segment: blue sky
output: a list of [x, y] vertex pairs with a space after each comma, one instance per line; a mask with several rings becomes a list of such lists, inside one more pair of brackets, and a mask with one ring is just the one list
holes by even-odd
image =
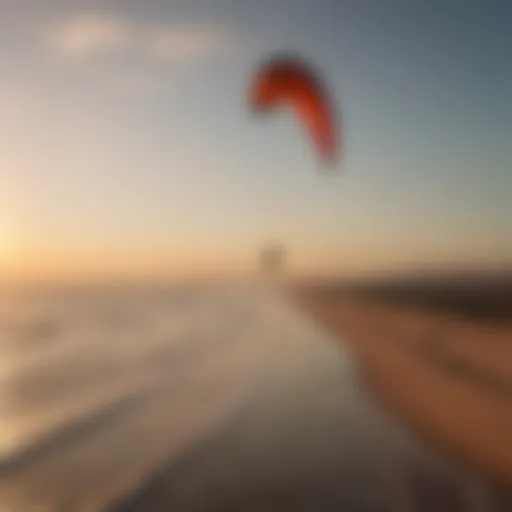
[[[256, 248], [269, 238], [280, 239], [289, 247], [293, 272], [340, 272], [451, 264], [492, 265], [512, 262], [512, 184], [510, 136], [512, 131], [511, 5], [505, 1], [378, 0], [262, 1], [189, 0], [163, 2], [158, 0], [88, 1], [25, 0], [14, 3], [0, 2], [0, 248], [0, 272], [66, 273], [107, 272], [170, 274], [241, 271], [253, 268]], [[342, 112], [346, 152], [338, 173], [327, 177], [318, 171], [310, 145], [293, 115], [282, 113], [263, 120], [252, 116], [244, 102], [250, 77], [263, 58], [279, 50], [291, 50], [314, 60], [325, 74]]]

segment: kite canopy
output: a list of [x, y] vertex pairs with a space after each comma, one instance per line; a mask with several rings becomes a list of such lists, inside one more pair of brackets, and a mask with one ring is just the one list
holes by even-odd
[[334, 110], [334, 105], [318, 72], [314, 71], [311, 65], [307, 64], [299, 58], [291, 56], [279, 56], [267, 60], [257, 72], [252, 82], [249, 93], [249, 102], [253, 111], [261, 113], [271, 112], [281, 107], [290, 107], [295, 113], [305, 127], [311, 138], [319, 158], [324, 164], [333, 165], [337, 162], [340, 150]]

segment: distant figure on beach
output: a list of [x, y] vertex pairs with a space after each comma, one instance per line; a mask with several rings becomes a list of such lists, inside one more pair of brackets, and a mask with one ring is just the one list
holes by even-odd
[[264, 274], [275, 274], [281, 271], [284, 265], [285, 255], [285, 249], [277, 242], [273, 241], [267, 243], [263, 248], [260, 254], [260, 268]]

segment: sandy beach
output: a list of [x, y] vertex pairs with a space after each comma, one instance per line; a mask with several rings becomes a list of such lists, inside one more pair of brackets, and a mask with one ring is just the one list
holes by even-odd
[[494, 294], [487, 288], [487, 295], [467, 289], [455, 294], [453, 284], [444, 294], [441, 286], [435, 293], [444, 300], [438, 300], [432, 292], [402, 288], [398, 294], [398, 286], [372, 288], [335, 286], [331, 285], [300, 285], [292, 290], [292, 299], [337, 339], [350, 344], [366, 382], [372, 393], [392, 410], [426, 442], [507, 489], [512, 489], [512, 322], [509, 314], [510, 298], [503, 287]]

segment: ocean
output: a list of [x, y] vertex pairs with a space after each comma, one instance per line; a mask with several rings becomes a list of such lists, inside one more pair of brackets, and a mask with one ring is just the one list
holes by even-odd
[[196, 283], [189, 285], [26, 287], [0, 290], [0, 512], [130, 512], [287, 511], [344, 512], [509, 511], [481, 480], [424, 446], [375, 401], [359, 377], [357, 364], [348, 349], [335, 342], [312, 320], [292, 306], [280, 291], [262, 283]]

